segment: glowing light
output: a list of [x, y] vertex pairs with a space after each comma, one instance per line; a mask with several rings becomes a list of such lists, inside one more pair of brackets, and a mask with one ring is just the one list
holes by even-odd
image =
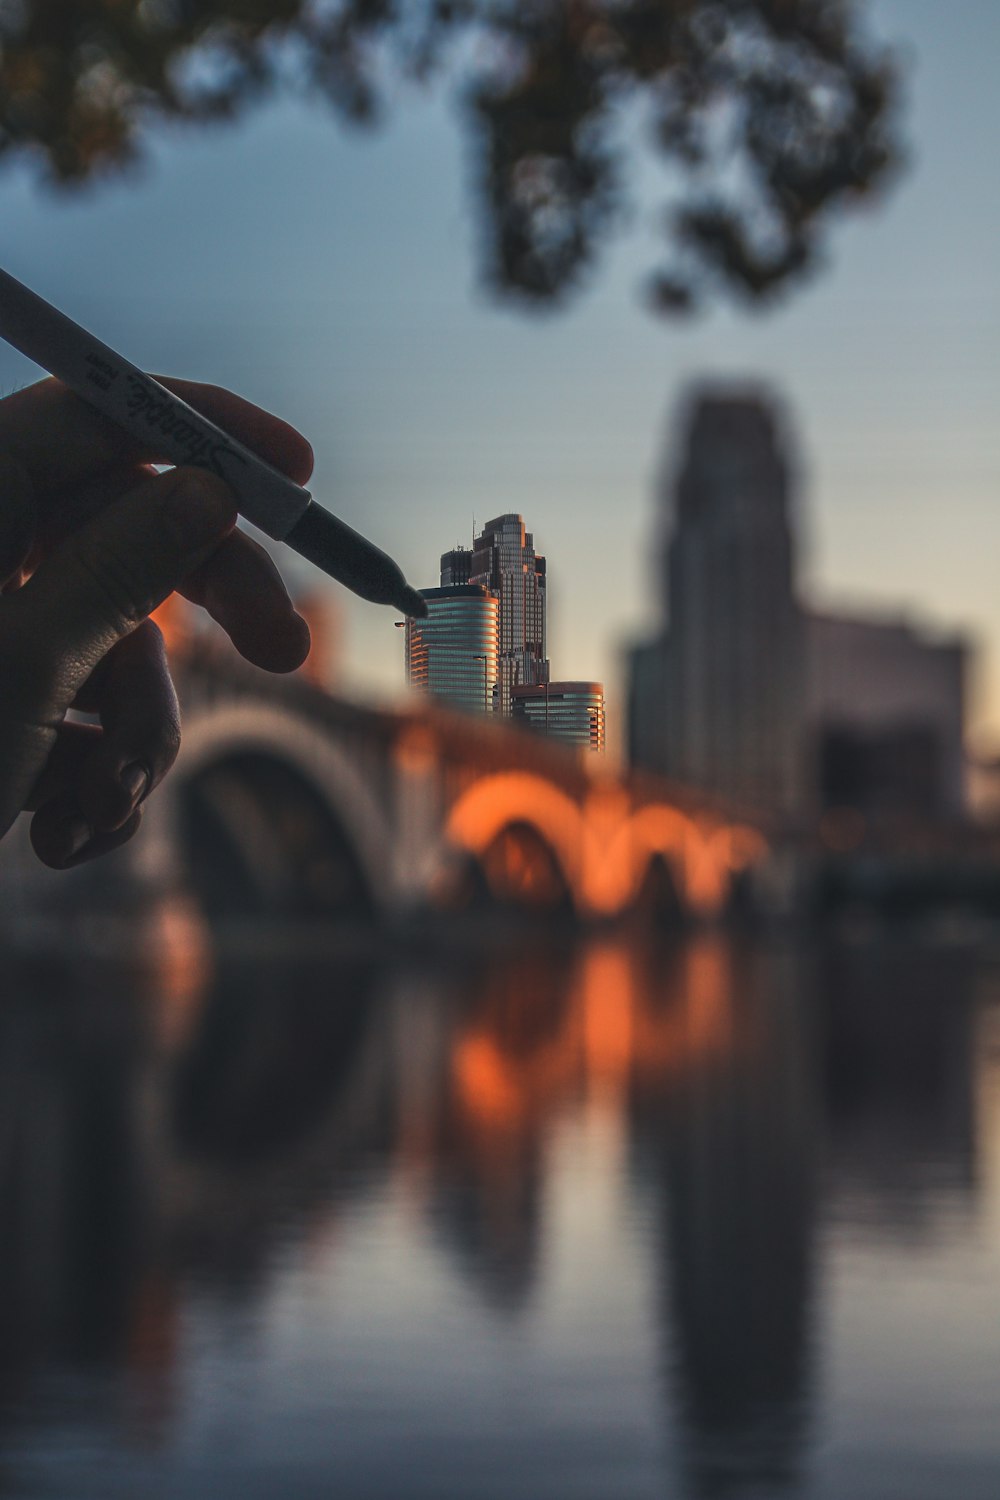
[[486, 1123], [498, 1124], [511, 1122], [519, 1117], [522, 1111], [517, 1084], [505, 1058], [492, 1038], [482, 1035], [464, 1038], [459, 1045], [454, 1061], [454, 1071], [459, 1094], [467, 1109]]
[[504, 772], [481, 779], [463, 793], [449, 815], [445, 830], [447, 843], [481, 858], [504, 829], [513, 824], [524, 824], [535, 829], [550, 848], [571, 893], [580, 891], [584, 830], [582, 813], [572, 799], [542, 777], [522, 772]]
[[623, 789], [603, 781], [595, 786], [587, 800], [586, 807], [585, 865], [584, 900], [587, 909], [596, 914], [608, 915], [625, 908], [632, 894], [634, 881], [634, 861], [627, 830], [630, 825], [628, 796]]
[[699, 831], [691, 819], [677, 809], [664, 804], [652, 804], [641, 808], [626, 820], [612, 841], [602, 862], [602, 888], [593, 894], [600, 899], [599, 910], [612, 911], [624, 909], [637, 895], [652, 857], [659, 854], [672, 870], [681, 897], [692, 902], [691, 881], [692, 867], [698, 860]]
[[520, 823], [536, 829], [551, 850], [581, 911], [606, 917], [624, 910], [637, 898], [652, 857], [663, 857], [674, 875], [680, 895], [695, 915], [712, 916], [719, 913], [728, 894], [732, 874], [749, 866], [766, 852], [765, 840], [752, 828], [696, 819], [667, 804], [649, 804], [630, 814], [626, 790], [605, 781], [595, 786], [582, 810], [570, 797], [540, 776], [510, 771], [479, 780], [460, 797], [447, 821], [445, 840], [481, 860], [506, 827]]

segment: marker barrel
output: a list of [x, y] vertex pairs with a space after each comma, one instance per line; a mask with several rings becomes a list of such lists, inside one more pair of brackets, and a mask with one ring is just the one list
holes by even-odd
[[0, 269], [0, 336], [147, 446], [149, 454], [172, 464], [200, 466], [220, 476], [234, 490], [241, 514], [271, 537], [282, 541], [309, 507], [310, 494], [183, 401], [4, 271]]

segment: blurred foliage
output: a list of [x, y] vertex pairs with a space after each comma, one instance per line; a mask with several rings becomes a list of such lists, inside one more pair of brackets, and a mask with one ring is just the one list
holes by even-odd
[[497, 291], [534, 302], [558, 300], [575, 286], [622, 213], [625, 169], [646, 151], [668, 167], [664, 265], [651, 280], [651, 299], [663, 311], [685, 311], [716, 286], [759, 301], [804, 273], [817, 261], [823, 223], [837, 210], [883, 186], [899, 157], [895, 131], [897, 76], [892, 58], [865, 35], [855, 0], [0, 0], [0, 156], [29, 158], [59, 186], [87, 182], [137, 159], [144, 135], [165, 119], [203, 121], [236, 116], [278, 88], [324, 97], [344, 119], [374, 123], [402, 79], [441, 79], [460, 88], [475, 149], [487, 278]]

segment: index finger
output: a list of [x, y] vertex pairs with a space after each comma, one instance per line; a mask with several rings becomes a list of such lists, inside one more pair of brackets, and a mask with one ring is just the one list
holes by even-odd
[[[153, 463], [169, 461], [164, 454], [142, 444], [56, 379], [49, 378], [0, 400], [0, 449], [28, 470], [35, 494], [43, 504], [65, 487], [79, 485], [122, 463]], [[292, 426], [222, 387], [156, 376], [167, 388], [298, 483], [305, 483], [312, 470], [313, 456], [309, 443]]]

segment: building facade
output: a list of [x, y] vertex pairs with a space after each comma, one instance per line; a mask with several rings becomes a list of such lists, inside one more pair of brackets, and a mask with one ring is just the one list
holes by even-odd
[[514, 686], [511, 691], [513, 721], [529, 729], [565, 744], [599, 753], [605, 751], [605, 710], [603, 684], [596, 682], [574, 681], [558, 681], [531, 686]]
[[514, 686], [543, 684], [549, 676], [546, 640], [546, 559], [535, 552], [532, 533], [527, 533], [521, 515], [510, 513], [489, 521], [475, 537], [471, 553], [459, 547], [441, 556], [441, 583], [454, 586], [466, 582], [481, 586], [496, 597], [499, 607], [498, 712], [509, 717], [512, 705], [511, 691]]
[[498, 662], [498, 601], [488, 590], [474, 583], [420, 590], [429, 607], [426, 619], [406, 619], [405, 638], [407, 680], [410, 685], [462, 710], [479, 713], [493, 713], [497, 692]]
[[962, 814], [965, 794], [964, 729], [969, 644], [959, 636], [932, 637], [901, 618], [874, 618], [803, 610], [796, 597], [792, 470], [774, 403], [759, 392], [699, 391], [689, 403], [680, 428], [679, 459], [664, 495], [669, 530], [663, 570], [664, 625], [654, 637], [634, 647], [629, 660], [628, 736], [630, 761], [764, 815], [801, 814], [809, 818], [833, 808], [852, 807], [868, 816], [952, 817]]
[[635, 661], [631, 711], [633, 761], [760, 813], [788, 811], [798, 802], [801, 705], [802, 626], [793, 586], [793, 542], [790, 520], [792, 478], [774, 405], [756, 391], [700, 391], [688, 405], [681, 422], [678, 463], [662, 494], [668, 518], [668, 541], [664, 558], [665, 632]]
[[469, 583], [472, 578], [473, 551], [460, 545], [448, 552], [442, 554], [440, 561], [440, 583], [442, 587], [456, 586]]
[[903, 618], [875, 618], [811, 612], [805, 616], [804, 752], [811, 800], [822, 808], [850, 806], [872, 815], [898, 813], [932, 818], [961, 815], [965, 798], [964, 720], [969, 644], [961, 636], [932, 636]]

